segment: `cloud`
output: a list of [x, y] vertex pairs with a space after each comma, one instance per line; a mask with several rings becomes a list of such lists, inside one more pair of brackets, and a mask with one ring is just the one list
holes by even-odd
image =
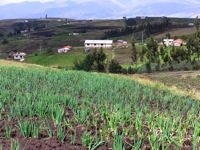
[[[0, 19], [3, 18], [23, 17], [39, 17], [47, 13], [51, 16], [59, 17], [80, 18], [78, 19], [85, 18], [120, 18], [123, 16], [130, 17], [141, 16], [139, 15], [146, 16], [164, 16], [191, 17], [199, 15], [200, 0], [182, 0], [180, 3], [180, 0], [138, 0], [108, 0], [104, 1], [98, 0], [0, 0], [1, 1], [0, 5], [0, 9], [2, 13], [0, 13]], [[21, 3], [19, 2], [39, 2], [41, 3], [31, 3], [33, 4], [25, 3]], [[21, 4], [6, 5], [4, 4], [9, 4], [11, 3], [19, 3]]]
[[[1, 0], [1, 1], [0, 5], [4, 5], [12, 3], [18, 3], [27, 1], [28, 2], [34, 2], [35, 1], [44, 3], [45, 2], [56, 1], [54, 0]], [[60, 0], [56, 0], [58, 1]]]

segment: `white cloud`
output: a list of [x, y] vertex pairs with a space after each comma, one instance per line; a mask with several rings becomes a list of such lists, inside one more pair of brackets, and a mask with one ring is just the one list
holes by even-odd
[[[100, 6], [102, 10], [97, 12], [100, 13], [100, 11], [105, 19], [105, 10], [109, 9], [111, 13], [107, 15], [111, 17], [120, 16], [126, 16], [133, 17], [139, 15], [146, 15], [151, 16], [149, 15], [159, 16], [157, 15], [167, 16], [171, 15], [172, 16], [184, 17], [189, 16], [187, 17], [195, 16], [195, 14], [199, 15], [200, 1], [200, 0], [147, 0], [0, 0], [0, 6], [12, 3], [18, 3], [27, 1], [32, 2], [43, 2], [41, 3], [49, 2], [53, 2], [53, 5], [48, 3], [44, 5], [42, 4], [43, 5], [38, 4], [41, 8], [43, 10], [47, 10], [50, 8], [55, 8], [55, 11], [57, 10], [56, 8], [70, 6], [70, 1], [75, 2], [74, 4], [78, 4], [88, 2], [95, 2], [97, 3], [95, 4]], [[93, 9], [93, 5], [87, 5], [90, 3], [87, 3], [86, 6], [91, 7], [90, 9], [86, 9], [90, 12]], [[76, 16], [80, 16], [76, 8], [77, 13], [75, 11], [72, 15]], [[84, 5], [80, 5], [80, 9], [81, 11], [83, 9]], [[69, 13], [68, 9], [64, 10], [65, 9], [62, 10], [67, 12], [65, 13], [67, 14]], [[95, 15], [99, 16], [101, 15], [97, 14], [94, 13], [91, 15], [95, 16]], [[53, 12], [52, 11], [52, 15], [54, 13], [59, 16], [59, 13]], [[34, 11], [36, 11], [40, 12], [41, 11], [37, 9]], [[76, 5], [78, 9], [79, 5]], [[85, 16], [89, 15], [85, 13]]]
[[[183, 1], [177, 0], [152, 0], [154, 1], [150, 0], [141, 0], [143, 1], [139, 0], [111, 0], [111, 1], [119, 6], [123, 7], [128, 6], [134, 6], [147, 5], [152, 3], [156, 3], [160, 2], [158, 3], [166, 2], [181, 3], [190, 4], [194, 4], [199, 5], [200, 3], [200, 1], [198, 0], [181, 0]], [[18, 3], [26, 1], [32, 2], [35, 1], [42, 2], [46, 2], [53, 1], [57, 3], [61, 2], [65, 2], [68, 0], [1, 0], [0, 6], [1, 5], [3, 5], [11, 3]], [[94, 1], [98, 2], [100, 0], [71, 0], [78, 3]]]
[[[31, 2], [37, 1], [41, 2], [45, 2], [56, 1], [54, 0], [1, 0], [0, 5], [4, 5], [12, 3], [18, 3], [26, 1]], [[60, 0], [56, 0], [58, 1]]]

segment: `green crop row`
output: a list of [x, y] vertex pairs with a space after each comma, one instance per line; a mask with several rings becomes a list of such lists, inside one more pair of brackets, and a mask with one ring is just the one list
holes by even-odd
[[[186, 145], [185, 141], [189, 139], [192, 143], [194, 149], [198, 147], [200, 132], [200, 119], [199, 114], [200, 102], [189, 97], [178, 96], [174, 94], [169, 90], [158, 87], [153, 87], [149, 85], [143, 85], [134, 80], [111, 76], [104, 74], [88, 73], [84, 72], [43, 69], [32, 68], [0, 67], [0, 119], [5, 119], [5, 129], [6, 131], [5, 138], [10, 139], [12, 130], [16, 128], [6, 124], [11, 121], [18, 120], [18, 128], [25, 137], [30, 137], [39, 138], [41, 133], [45, 133], [49, 137], [54, 136], [48, 120], [52, 121], [56, 129], [56, 135], [59, 141], [65, 142], [68, 137], [71, 141], [71, 145], [75, 143], [76, 135], [76, 131], [75, 124], [81, 125], [86, 129], [82, 136], [82, 141], [84, 146], [90, 149], [100, 146], [111, 140], [113, 141], [113, 148], [117, 150], [125, 149], [125, 145], [129, 145], [134, 149], [139, 149], [145, 146], [145, 143], [148, 143], [152, 149], [172, 149], [172, 144], [176, 149]], [[74, 115], [69, 118], [68, 106]], [[91, 127], [95, 127], [95, 136], [90, 131]], [[6, 111], [6, 117], [2, 116]]]

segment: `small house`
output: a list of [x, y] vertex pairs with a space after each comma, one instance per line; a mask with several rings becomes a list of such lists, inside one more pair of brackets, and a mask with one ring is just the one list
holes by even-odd
[[173, 43], [174, 46], [182, 46], [186, 44], [182, 39], [176, 39], [178, 40], [174, 40]]
[[113, 40], [85, 40], [85, 43], [84, 44], [86, 48], [111, 48], [113, 44]]
[[23, 52], [17, 52], [19, 53], [14, 53], [13, 56], [14, 59], [18, 60], [22, 60], [22, 62], [25, 58], [25, 57], [27, 54]]
[[71, 51], [72, 46], [65, 46], [65, 47], [58, 49], [58, 53], [67, 53], [70, 49]]
[[189, 28], [190, 27], [194, 27], [194, 23], [188, 23]]
[[173, 46], [173, 43], [174, 39], [163, 39], [163, 44], [167, 46]]
[[129, 43], [123, 40], [118, 40], [117, 43], [117, 45], [125, 45]]

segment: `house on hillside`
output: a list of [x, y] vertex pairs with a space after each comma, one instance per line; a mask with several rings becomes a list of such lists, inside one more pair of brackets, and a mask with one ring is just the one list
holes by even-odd
[[173, 43], [174, 46], [182, 46], [187, 44], [181, 39], [176, 39], [178, 40], [174, 40]]
[[85, 44], [84, 42], [85, 48], [111, 48], [113, 45], [113, 40], [85, 40]]
[[173, 43], [174, 39], [163, 39], [163, 44], [167, 46], [173, 46]]
[[194, 23], [188, 23], [189, 28], [190, 27], [194, 27]]
[[163, 39], [163, 44], [165, 44], [167, 46], [182, 46], [187, 44], [181, 39], [173, 40], [175, 39]]
[[59, 48], [58, 51], [58, 53], [65, 53], [69, 51], [70, 49], [71, 51], [72, 46], [64, 46], [63, 48]]
[[17, 60], [24, 61], [25, 59], [25, 57], [27, 54], [23, 52], [18, 52], [13, 54], [13, 58]]
[[123, 40], [118, 40], [117, 43], [117, 45], [125, 45], [129, 43]]

